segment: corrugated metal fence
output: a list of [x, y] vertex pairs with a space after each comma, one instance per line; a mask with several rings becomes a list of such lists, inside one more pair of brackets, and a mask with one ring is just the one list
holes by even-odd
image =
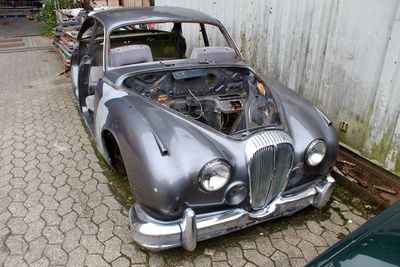
[[256, 0], [250, 1], [228, 0], [156, 0], [156, 5], [180, 6], [200, 10], [220, 20], [232, 35], [247, 61], [256, 69], [288, 86], [304, 96], [325, 111], [334, 122], [337, 130], [341, 121], [349, 122], [347, 132], [338, 131], [341, 141], [365, 157], [400, 175], [400, 0], [350, 0], [346, 1], [334, 0]]

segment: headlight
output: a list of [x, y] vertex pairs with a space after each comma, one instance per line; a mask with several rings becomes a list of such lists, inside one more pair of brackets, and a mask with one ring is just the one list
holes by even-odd
[[216, 191], [220, 189], [225, 186], [228, 182], [231, 174], [231, 169], [229, 164], [219, 159], [217, 159], [209, 162], [203, 167], [200, 173], [199, 181], [201, 185], [205, 190], [210, 191]]
[[310, 166], [314, 167], [321, 163], [325, 156], [327, 147], [325, 142], [320, 139], [318, 139], [311, 142], [306, 151], [305, 156], [306, 163]]

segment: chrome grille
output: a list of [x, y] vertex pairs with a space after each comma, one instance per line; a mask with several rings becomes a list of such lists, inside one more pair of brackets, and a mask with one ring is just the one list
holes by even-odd
[[278, 195], [283, 191], [287, 181], [289, 172], [291, 168], [293, 156], [293, 149], [291, 137], [287, 133], [280, 131], [267, 131], [250, 137], [246, 144], [245, 153], [246, 151], [250, 189], [250, 201], [253, 209], [261, 209], [265, 207]]

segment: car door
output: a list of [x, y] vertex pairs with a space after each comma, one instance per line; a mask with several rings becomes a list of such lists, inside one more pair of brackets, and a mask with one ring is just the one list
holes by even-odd
[[79, 102], [80, 108], [84, 105], [85, 98], [88, 94], [89, 71], [94, 59], [93, 44], [95, 40], [95, 36], [92, 34], [95, 30], [95, 19], [89, 18], [85, 20], [79, 33], [78, 32], [77, 40], [75, 44], [73, 53], [71, 59], [71, 76], [74, 93], [75, 96]]

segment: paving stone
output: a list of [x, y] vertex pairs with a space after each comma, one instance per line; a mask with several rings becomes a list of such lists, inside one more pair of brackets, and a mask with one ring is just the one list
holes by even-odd
[[5, 211], [1, 213], [0, 214], [0, 229], [4, 228], [5, 227], [7, 222], [11, 216], [11, 214], [8, 210], [6, 211]]
[[332, 200], [331, 206], [335, 208], [339, 208], [342, 211], [349, 211], [349, 209], [345, 204], [341, 203], [336, 200], [334, 200], [333, 202]]
[[126, 256], [131, 259], [131, 263], [141, 263], [146, 262], [146, 254], [139, 250], [135, 245], [131, 243], [132, 244], [123, 244], [121, 248], [121, 253], [122, 253]]
[[328, 230], [324, 231], [325, 232], [321, 234], [322, 238], [324, 238], [327, 244], [327, 245], [331, 246], [335, 244], [335, 243], [339, 241], [339, 240], [336, 233], [332, 232]]
[[85, 260], [85, 265], [89, 266], [104, 267], [102, 266], [106, 267], [110, 265], [101, 257], [103, 256], [97, 255], [87, 255], [87, 256]]
[[227, 261], [227, 256], [225, 251], [216, 251], [211, 257], [211, 258], [213, 262], [216, 261]]
[[40, 203], [39, 202], [39, 201], [43, 195], [43, 193], [41, 191], [37, 190], [37, 191], [29, 193], [27, 192], [28, 197], [26, 201], [24, 203], [25, 207], [30, 208]]
[[309, 230], [313, 233], [317, 235], [321, 235], [324, 229], [321, 226], [318, 222], [312, 221], [307, 221], [307, 225]]
[[345, 211], [343, 212], [342, 213], [342, 214], [345, 218], [349, 220], [349, 219], [353, 221], [355, 223], [359, 225], [363, 225], [366, 221], [367, 220], [349, 211]]
[[355, 223], [351, 223], [347, 222], [345, 225], [345, 227], [350, 233], [354, 231], [359, 228], [359, 225]]
[[66, 232], [76, 227], [75, 225], [77, 220], [78, 216], [75, 211], [72, 211], [62, 217], [62, 220], [60, 226], [60, 230], [65, 233]]
[[[24, 183], [26, 186], [26, 183], [22, 181], [22, 182], [18, 184], [18, 182], [16, 187], [15, 183], [13, 186], [14, 190], [13, 188], [9, 193], [10, 198], [11, 197], [13, 201], [20, 201], [22, 202], [26, 200], [27, 196], [24, 192], [23, 189], [25, 187], [18, 187], [18, 186], [22, 186]], [[21, 179], [23, 178], [14, 178], [12, 181], [15, 179]]]
[[110, 210], [108, 213], [108, 218], [112, 221], [117, 225], [128, 225], [129, 223], [127, 216], [122, 214], [120, 210]]
[[50, 261], [45, 257], [43, 257], [39, 259], [34, 262], [29, 264], [30, 266], [30, 267], [34, 266], [35, 267], [43, 267], [50, 266]]
[[113, 237], [105, 242], [105, 246], [103, 255], [104, 259], [108, 262], [111, 262], [118, 258], [121, 254], [120, 252], [121, 250], [121, 241], [119, 238], [115, 237]]
[[282, 252], [278, 250], [276, 250], [271, 257], [275, 264], [275, 266], [284, 267], [288, 266], [289, 267], [291, 266], [289, 260], [288, 256]]
[[17, 217], [23, 217], [27, 214], [27, 210], [23, 204], [22, 202], [13, 202], [9, 204], [8, 209], [11, 212], [12, 216]]
[[43, 218], [47, 225], [59, 225], [61, 222], [61, 217], [57, 214], [55, 210], [46, 209], [41, 213], [41, 217]]
[[293, 267], [305, 267], [303, 266], [307, 263], [306, 262], [303, 258], [292, 258], [291, 257], [290, 262], [292, 266]]
[[28, 224], [38, 220], [39, 219], [40, 219], [41, 214], [44, 209], [44, 206], [41, 204], [37, 204], [32, 207], [29, 208], [28, 211], [27, 215], [24, 217], [24, 221]]
[[88, 218], [78, 218], [77, 221], [76, 225], [80, 228], [85, 235], [93, 235], [97, 234], [98, 230], [98, 226], [90, 221]]
[[87, 254], [87, 250], [81, 246], [69, 252], [69, 256], [67, 264], [67, 266], [73, 267], [78, 266], [84, 266], [85, 261]]
[[28, 245], [25, 240], [24, 240], [22, 235], [17, 235], [13, 234], [15, 235], [9, 235], [6, 240], [5, 243], [9, 252], [10, 252], [10, 255], [24, 255], [26, 252], [28, 248]]
[[47, 240], [43, 237], [38, 237], [40, 238], [36, 239], [29, 243], [29, 247], [27, 251], [24, 256], [25, 261], [29, 264], [33, 263], [33, 262], [38, 260], [42, 257], [43, 253], [44, 250], [47, 244]]
[[127, 267], [131, 266], [130, 262], [127, 258], [123, 257], [119, 257], [119, 258], [115, 260], [110, 264], [114, 267]]
[[103, 254], [104, 248], [104, 244], [97, 240], [97, 239], [95, 235], [88, 235], [84, 234], [81, 238], [80, 243], [87, 249], [89, 254]]
[[289, 258], [302, 257], [303, 257], [301, 250], [287, 242], [283, 239], [279, 238], [280, 239], [271, 239], [271, 242], [274, 247], [282, 252], [283, 252], [289, 256]]
[[193, 261], [195, 267], [209, 267], [213, 266], [211, 264], [211, 259], [208, 257], [204, 255], [199, 255], [201, 256], [197, 256]]
[[243, 257], [243, 254], [240, 248], [236, 247], [230, 247], [226, 249], [226, 250], [228, 261], [229, 264], [234, 267], [239, 266], [243, 266], [246, 262]]
[[10, 255], [5, 259], [4, 263], [4, 267], [16, 267], [14, 266], [23, 267], [28, 266], [24, 261], [22, 255]]
[[239, 241], [240, 246], [241, 244], [242, 249], [246, 250], [247, 249], [256, 249], [256, 243], [254, 241], [246, 240], [241, 240], [243, 241]]
[[316, 246], [315, 249], [316, 249], [318, 254], [320, 254], [324, 252], [328, 247], [322, 247]]
[[255, 242], [256, 242], [257, 248], [260, 253], [268, 257], [272, 255], [275, 250], [275, 249], [272, 245], [270, 239], [267, 237], [258, 237]]
[[332, 209], [330, 209], [329, 212], [331, 213], [330, 220], [333, 223], [340, 226], [343, 226], [345, 222], [344, 222], [343, 218], [339, 215], [339, 213]]
[[329, 229], [331, 231], [336, 233], [337, 234], [342, 234], [346, 235], [350, 233], [349, 232], [345, 227], [341, 226], [338, 225], [334, 223], [330, 220], [325, 220], [327, 221], [321, 221], [320, 223], [325, 229]]
[[318, 255], [318, 254], [314, 246], [314, 245], [307, 241], [303, 240], [299, 243], [298, 247], [302, 252], [304, 257], [307, 262], [310, 261]]
[[60, 200], [60, 204], [57, 210], [57, 215], [58, 213], [61, 217], [62, 216], [66, 214], [71, 212], [72, 210], [72, 206], [74, 202], [74, 198], [73, 200], [71, 197], [67, 197], [69, 198], [66, 198], [61, 201]]
[[279, 238], [283, 238], [283, 236], [281, 232], [273, 232], [275, 233], [271, 233], [269, 236], [270, 239]]
[[107, 220], [107, 214], [109, 209], [108, 208], [106, 205], [102, 204], [103, 205], [98, 206], [94, 209], [94, 213], [93, 220], [95, 223], [99, 224]]
[[325, 240], [319, 236], [307, 230], [297, 230], [297, 233], [299, 237], [317, 246], [326, 246], [327, 244]]
[[[10, 203], [12, 203], [12, 199], [11, 198], [7, 196], [8, 197], [6, 197], [2, 199], [1, 198], [0, 205], [0, 212], [2, 213], [8, 210]], [[2, 196], [1, 193], [0, 196]]]
[[67, 261], [67, 255], [61, 247], [60, 245], [47, 245], [45, 249], [44, 250], [44, 254], [49, 260], [51, 265], [65, 265]]
[[93, 208], [97, 207], [98, 206], [102, 203], [102, 198], [103, 196], [101, 192], [97, 191], [95, 191], [89, 195], [89, 199], [87, 203], [88, 207]]
[[28, 224], [28, 228], [24, 236], [25, 240], [28, 242], [30, 242], [34, 240], [42, 235], [42, 231], [44, 228], [46, 224], [44, 220], [42, 219], [38, 219], [37, 221]]
[[74, 228], [69, 231], [66, 234], [62, 247], [66, 252], [68, 252], [78, 247], [80, 242], [80, 239], [82, 235], [82, 231], [78, 228]]
[[286, 241], [291, 244], [295, 246], [297, 246], [301, 240], [298, 236], [295, 229], [289, 226], [288, 228], [282, 231], [283, 236], [285, 240]]
[[105, 241], [115, 235], [113, 232], [114, 230], [114, 224], [112, 221], [108, 220], [99, 225], [99, 229], [97, 234], [97, 238], [101, 241]]
[[256, 250], [244, 250], [244, 257], [249, 261], [250, 261], [258, 266], [274, 266], [274, 264], [272, 260], [265, 256], [261, 254]]
[[159, 267], [165, 266], [165, 263], [163, 257], [156, 253], [152, 253], [151, 255], [150, 253], [149, 260], [149, 266], [161, 266]]
[[230, 266], [227, 261], [221, 261], [217, 262], [212, 262], [212, 267], [223, 267]]
[[11, 233], [16, 235], [23, 234], [27, 231], [28, 227], [26, 223], [24, 222], [23, 218], [15, 217], [8, 219], [7, 225], [11, 231]]
[[46, 226], [43, 230], [42, 232], [43, 234], [47, 239], [49, 244], [60, 244], [63, 242], [64, 238], [64, 236], [57, 226]]

